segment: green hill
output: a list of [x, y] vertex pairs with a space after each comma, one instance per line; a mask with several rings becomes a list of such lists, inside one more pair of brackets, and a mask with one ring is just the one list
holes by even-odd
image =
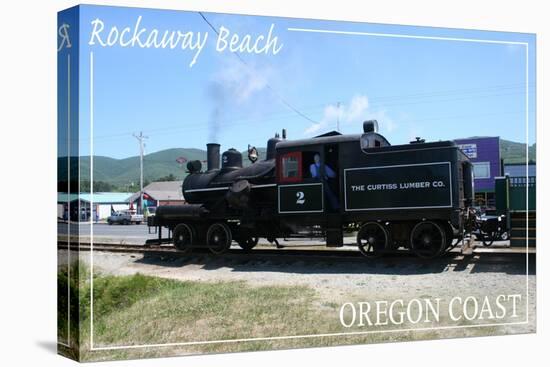
[[[195, 160], [206, 161], [206, 150], [191, 148], [173, 148], [151, 153], [144, 156], [144, 182], [151, 182], [170, 175], [175, 176], [176, 180], [183, 180], [186, 174], [186, 163], [181, 165], [175, 160], [181, 157], [185, 157], [188, 161]], [[104, 182], [114, 186], [123, 191], [132, 185], [139, 185], [140, 167], [139, 156], [130, 157], [122, 159], [118, 159], [102, 156], [94, 156], [94, 182]], [[90, 160], [89, 156], [80, 157], [81, 181], [89, 181], [90, 164]], [[59, 176], [63, 177], [66, 170], [66, 158], [59, 158]], [[250, 163], [247, 157], [247, 152], [242, 152], [243, 156], [243, 163], [246, 167]], [[265, 148], [258, 148], [260, 159], [264, 159], [265, 155]], [[207, 164], [203, 161], [203, 168]]]
[[[526, 145], [522, 143], [518, 143], [502, 139], [500, 141], [500, 147], [501, 159], [504, 159], [504, 163], [525, 163], [526, 159]], [[536, 160], [536, 143], [528, 147], [529, 155], [529, 160], [535, 162]]]

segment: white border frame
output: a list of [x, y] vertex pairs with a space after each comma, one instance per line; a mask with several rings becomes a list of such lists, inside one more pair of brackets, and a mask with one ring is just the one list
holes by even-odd
[[[344, 169], [344, 192], [345, 210], [350, 212], [355, 211], [365, 211], [388, 210], [413, 209], [422, 209], [445, 208], [452, 208], [453, 191], [452, 188], [452, 181], [451, 162], [429, 162], [431, 163], [408, 164], [385, 166], [362, 167], [358, 168], [350, 168]], [[364, 170], [381, 169], [403, 167], [423, 166], [434, 165], [442, 165], [447, 163], [449, 172], [449, 180], [448, 184], [450, 195], [450, 200], [449, 205], [439, 206], [431, 206], [409, 207], [399, 207], [377, 208], [366, 208], [348, 209], [347, 192], [347, 171], [357, 171]]]
[[[90, 277], [91, 285], [90, 350], [92, 351], [163, 347], [174, 346], [197, 345], [253, 341], [292, 339], [341, 336], [363, 335], [375, 333], [383, 333], [453, 329], [515, 325], [524, 325], [529, 323], [529, 256], [528, 249], [529, 237], [528, 202], [529, 198], [528, 187], [526, 187], [526, 300], [526, 320], [517, 322], [505, 323], [494, 323], [471, 325], [456, 325], [427, 328], [419, 328], [388, 330], [377, 330], [357, 332], [303, 335], [251, 338], [226, 340], [153, 344], [121, 346], [94, 347], [93, 342], [93, 224], [90, 225]], [[522, 42], [480, 39], [426, 36], [361, 32], [299, 28], [289, 27], [286, 31], [350, 35], [361, 36], [404, 38], [461, 42], [513, 45], [525, 46], [526, 64], [525, 68], [526, 92], [525, 98], [526, 106], [525, 116], [526, 120], [526, 163], [529, 157], [529, 98], [528, 94], [529, 86], [529, 49], [528, 42]], [[92, 152], [93, 142], [93, 52], [90, 50], [90, 133], [90, 144], [90, 169], [93, 176], [93, 156]], [[91, 186], [91, 206], [93, 203], [93, 180]], [[528, 168], [526, 164], [526, 177], [529, 177]]]
[[[324, 190], [322, 182], [317, 182], [315, 183], [294, 184], [278, 185], [278, 214], [293, 214], [314, 213], [324, 213]], [[321, 188], [321, 210], [296, 211], [281, 211], [281, 188], [287, 187], [298, 186], [315, 186], [320, 184]]]
[[70, 145], [71, 137], [71, 131], [70, 127], [71, 117], [70, 115], [71, 111], [71, 97], [70, 99], [71, 91], [70, 85], [71, 81], [71, 62], [70, 53], [67, 51], [67, 214], [67, 270], [67, 337], [66, 341], [57, 340], [57, 343], [65, 347], [70, 348], [70, 323], [71, 319], [70, 312], [71, 307], [70, 298], [70, 285], [71, 275], [70, 271], [71, 265], [71, 235], [70, 220], [71, 208], [70, 204], [71, 200], [70, 183], [70, 173], [71, 143]]

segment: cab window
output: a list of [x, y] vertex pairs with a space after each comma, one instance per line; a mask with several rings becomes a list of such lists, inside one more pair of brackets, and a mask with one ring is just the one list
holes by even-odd
[[298, 182], [302, 180], [302, 157], [301, 152], [292, 152], [281, 155], [279, 159], [279, 182]]

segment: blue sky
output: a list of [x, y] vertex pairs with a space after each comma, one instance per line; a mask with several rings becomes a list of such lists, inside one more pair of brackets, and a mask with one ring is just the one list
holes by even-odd
[[[529, 142], [535, 143], [535, 63], [534, 35], [524, 34], [278, 18], [204, 13], [215, 28], [222, 26], [238, 34], [265, 35], [273, 23], [275, 35], [284, 46], [277, 55], [240, 54], [241, 59], [231, 52], [215, 52], [216, 35], [198, 13], [88, 6], [81, 11], [81, 67], [80, 82], [81, 100], [80, 117], [82, 127], [89, 123], [89, 53], [94, 52], [94, 154], [122, 158], [138, 154], [138, 145], [131, 133], [142, 131], [147, 137], [146, 153], [169, 148], [203, 148], [211, 140], [221, 143], [223, 149], [233, 147], [243, 151], [249, 143], [261, 147], [275, 133], [286, 127], [290, 139], [303, 138], [336, 129], [337, 119], [342, 133], [360, 133], [364, 119], [376, 118], [383, 133], [392, 144], [406, 143], [417, 135], [431, 141], [483, 135], [500, 136], [505, 139], [524, 142], [526, 111], [529, 107]], [[92, 20], [100, 18], [107, 28], [133, 26], [141, 14], [143, 27], [149, 29], [209, 32], [207, 43], [192, 68], [188, 66], [195, 52], [180, 50], [88, 46]], [[526, 47], [522, 45], [293, 31], [288, 28], [493, 40], [529, 43], [529, 106], [526, 106]], [[80, 130], [81, 142], [89, 142], [89, 128]], [[290, 104], [313, 122], [292, 111], [285, 103]]]

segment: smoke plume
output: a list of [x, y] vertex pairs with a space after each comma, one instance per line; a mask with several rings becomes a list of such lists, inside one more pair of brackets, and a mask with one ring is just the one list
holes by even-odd
[[271, 71], [265, 68], [261, 69], [249, 64], [245, 65], [236, 58], [233, 60], [225, 63], [219, 71], [213, 75], [212, 79], [208, 86], [207, 93], [208, 97], [212, 102], [212, 108], [209, 119], [209, 142], [219, 143], [220, 134], [223, 130], [223, 125], [232, 121], [226, 121], [231, 116], [240, 115], [253, 105], [257, 96], [267, 88], [267, 79]]

